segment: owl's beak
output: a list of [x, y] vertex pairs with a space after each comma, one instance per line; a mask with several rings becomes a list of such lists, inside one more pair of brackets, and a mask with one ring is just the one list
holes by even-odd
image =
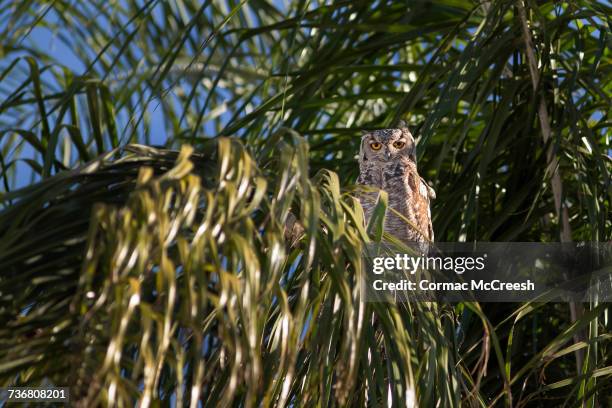
[[388, 150], [386, 151], [385, 151], [384, 155], [385, 159], [388, 159], [386, 160], [390, 159], [391, 155], [391, 154]]

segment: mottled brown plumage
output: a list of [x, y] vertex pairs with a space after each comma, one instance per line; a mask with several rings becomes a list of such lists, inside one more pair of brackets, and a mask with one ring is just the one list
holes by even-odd
[[[434, 238], [430, 210], [430, 198], [435, 198], [435, 193], [417, 173], [415, 141], [407, 127], [403, 123], [397, 128], [380, 130], [367, 133], [362, 137], [359, 157], [360, 173], [358, 180], [359, 184], [378, 187], [388, 193], [389, 210], [387, 210], [384, 227], [386, 231], [406, 243], [413, 242], [431, 242]], [[370, 218], [374, 209], [377, 193], [364, 193], [361, 198], [361, 203], [366, 215], [366, 221]]]

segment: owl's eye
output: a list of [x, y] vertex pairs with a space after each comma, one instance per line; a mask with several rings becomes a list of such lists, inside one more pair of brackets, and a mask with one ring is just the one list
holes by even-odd
[[381, 143], [377, 142], [372, 142], [370, 145], [371, 149], [376, 151], [381, 149], [382, 145]]
[[393, 143], [393, 145], [396, 149], [400, 149], [404, 147], [406, 143], [402, 141], [397, 141]]

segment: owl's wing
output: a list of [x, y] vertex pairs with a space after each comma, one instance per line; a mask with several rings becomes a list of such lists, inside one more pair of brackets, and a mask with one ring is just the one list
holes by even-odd
[[424, 227], [423, 230], [426, 230], [428, 233], [428, 237], [429, 241], [434, 242], [434, 234], [431, 216], [430, 203], [430, 199], [435, 199], [436, 195], [434, 189], [428, 185], [422, 177], [420, 179], [419, 193], [422, 199], [426, 204], [426, 213], [422, 213], [420, 218], [420, 225]]
[[433, 227], [431, 219], [431, 212], [429, 206], [428, 208], [428, 224], [429, 240], [432, 242], [434, 242], [434, 234]]
[[420, 177], [421, 185], [421, 189], [426, 191], [426, 193], [428, 197], [428, 199], [436, 199], [436, 194], [434, 189], [430, 186], [427, 183], [422, 177]]

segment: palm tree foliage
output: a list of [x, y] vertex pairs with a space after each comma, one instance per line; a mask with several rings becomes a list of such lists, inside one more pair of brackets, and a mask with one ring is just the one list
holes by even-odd
[[[595, 1], [482, 1], [453, 0], [398, 2], [340, 1], [328, 2], [140, 0], [85, 2], [20, 0], [0, 4], [0, 179], [0, 343], [0, 384], [4, 385], [69, 384], [74, 402], [84, 405], [176, 403], [180, 405], [355, 405], [415, 402], [420, 406], [603, 406], [611, 387], [609, 304], [589, 303], [577, 315], [565, 304], [365, 304], [359, 284], [364, 244], [382, 237], [368, 236], [352, 185], [357, 175], [356, 158], [361, 132], [407, 120], [418, 139], [419, 168], [438, 193], [433, 205], [434, 227], [438, 241], [609, 241], [612, 236], [609, 125], [610, 88], [609, 5]], [[289, 243], [285, 224], [294, 217], [305, 230], [298, 242]]]

